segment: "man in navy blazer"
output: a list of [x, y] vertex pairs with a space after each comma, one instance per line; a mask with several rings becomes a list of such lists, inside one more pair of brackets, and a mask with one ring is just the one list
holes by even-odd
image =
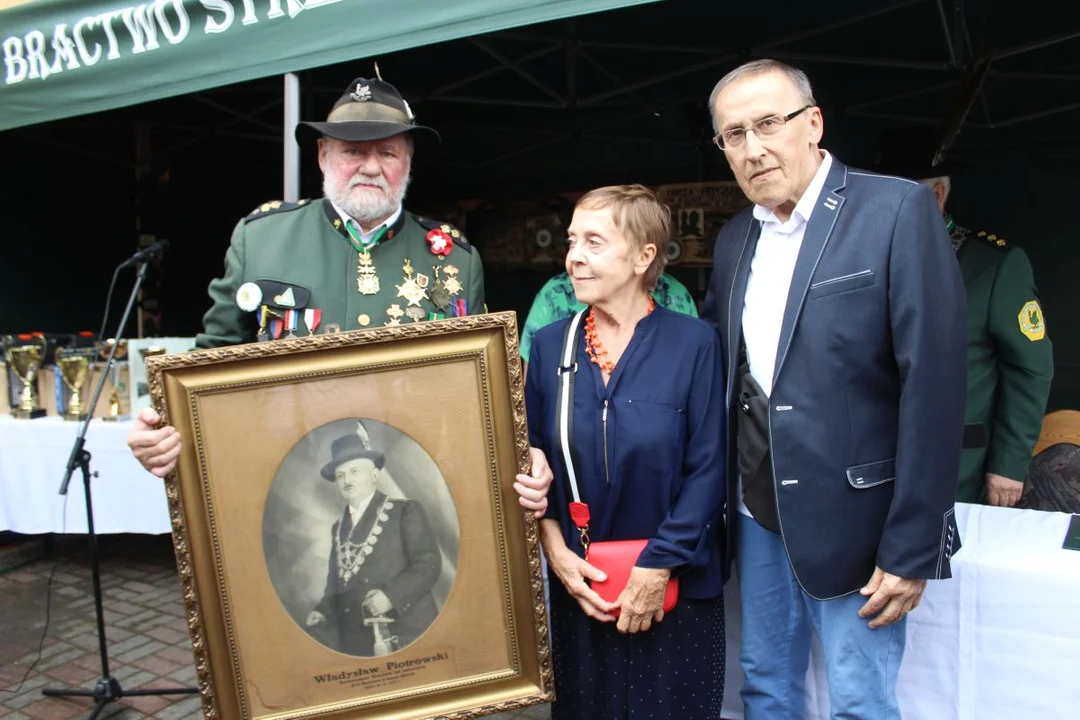
[[917, 606], [928, 579], [950, 578], [950, 556], [961, 546], [952, 513], [965, 423], [965, 298], [961, 276], [932, 193], [917, 183], [854, 170], [820, 149], [824, 121], [803, 72], [767, 59], [739, 67], [717, 83], [709, 102], [720, 147], [752, 206], [722, 227], [715, 245], [714, 273], [703, 313], [720, 331], [726, 356], [729, 478], [726, 521], [740, 586], [743, 624], [741, 662], [746, 678], [742, 695], [748, 720], [802, 718], [811, 632], [818, 633], [825, 655], [833, 717], [900, 718], [894, 688], [905, 645], [905, 615]]

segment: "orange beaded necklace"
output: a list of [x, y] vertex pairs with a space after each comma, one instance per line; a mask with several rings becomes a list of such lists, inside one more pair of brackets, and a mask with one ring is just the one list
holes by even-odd
[[[613, 373], [616, 363], [608, 359], [608, 354], [598, 336], [596, 329], [595, 313], [594, 309], [590, 308], [585, 324], [586, 349], [592, 363], [598, 365], [602, 372], [609, 376]], [[650, 294], [647, 315], [652, 313], [656, 306], [654, 298]]]

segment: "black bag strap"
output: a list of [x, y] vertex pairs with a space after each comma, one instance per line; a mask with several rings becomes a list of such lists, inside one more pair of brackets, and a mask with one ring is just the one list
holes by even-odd
[[578, 368], [576, 358], [578, 332], [585, 309], [575, 314], [568, 324], [560, 356], [560, 364], [557, 371], [559, 375], [559, 387], [556, 406], [556, 438], [564, 462], [572, 502], [581, 502], [576, 473], [576, 466], [572, 444], [573, 428], [574, 381]]

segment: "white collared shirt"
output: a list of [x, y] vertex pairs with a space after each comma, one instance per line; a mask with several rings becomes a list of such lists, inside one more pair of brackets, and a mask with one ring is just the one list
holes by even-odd
[[[769, 209], [756, 204], [753, 209], [754, 218], [763, 224], [752, 260], [743, 303], [742, 328], [751, 375], [767, 395], [771, 395], [779, 341], [793, 273], [810, 216], [817, 203], [832, 164], [831, 154], [822, 150], [823, 161], [787, 221], [783, 222]], [[751, 516], [742, 499], [741, 477], [738, 492], [740, 513]]]
[[374, 496], [374, 492], [362, 500], [355, 509], [352, 505], [348, 505], [350, 515], [352, 523], [351, 528], [355, 529], [369, 504]]
[[360, 240], [366, 246], [371, 245], [378, 233], [385, 227], [392, 227], [398, 220], [403, 212], [403, 206], [399, 205], [394, 213], [383, 223], [369, 231], [365, 232], [361, 228], [359, 223], [353, 219], [331, 200], [332, 205], [346, 226], [351, 225], [355, 227]]

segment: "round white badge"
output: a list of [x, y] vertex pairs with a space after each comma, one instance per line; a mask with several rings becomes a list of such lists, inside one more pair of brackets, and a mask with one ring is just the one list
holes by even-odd
[[262, 299], [262, 294], [261, 290], [257, 284], [252, 282], [248, 282], [241, 285], [237, 292], [236, 301], [239, 308], [245, 311], [253, 311], [257, 309]]

